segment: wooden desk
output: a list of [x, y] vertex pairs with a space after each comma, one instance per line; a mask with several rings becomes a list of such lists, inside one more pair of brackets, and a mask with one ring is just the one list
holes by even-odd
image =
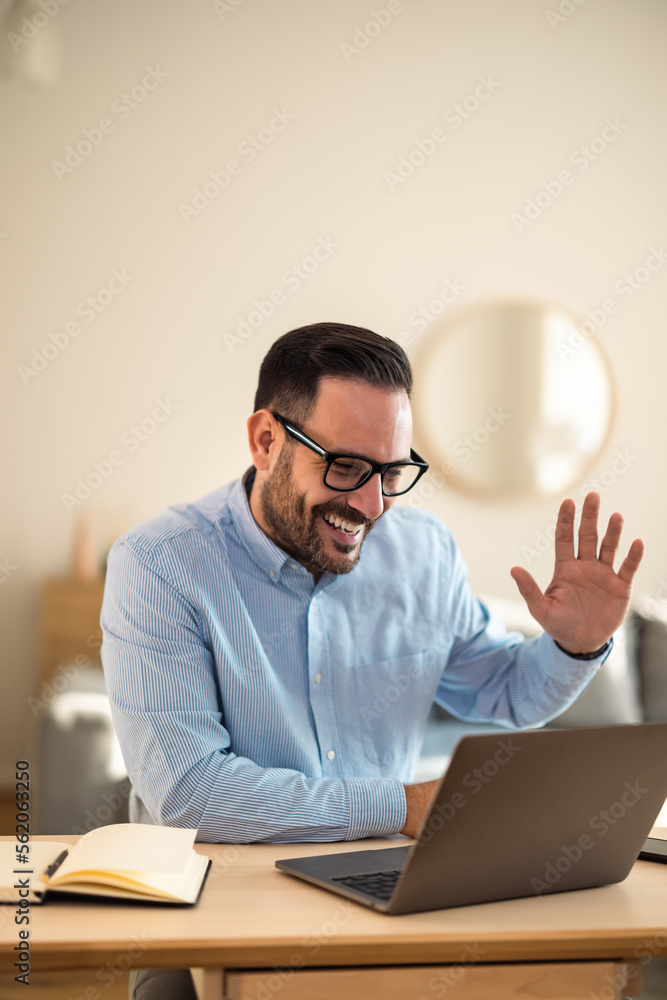
[[[667, 866], [639, 861], [626, 882], [601, 888], [395, 917], [380, 914], [278, 872], [272, 865], [277, 858], [388, 846], [391, 840], [329, 844], [239, 845], [195, 845], [214, 860], [203, 895], [194, 909], [53, 901], [32, 909], [30, 929], [31, 970], [91, 969], [91, 997], [104, 996], [104, 984], [111, 968], [198, 967], [194, 978], [205, 999], [282, 1000], [409, 1000], [517, 998], [615, 1000], [624, 993], [641, 995], [639, 959], [667, 952]], [[11, 972], [18, 936], [11, 905], [0, 907], [0, 971]], [[74, 842], [75, 837], [40, 838]]]

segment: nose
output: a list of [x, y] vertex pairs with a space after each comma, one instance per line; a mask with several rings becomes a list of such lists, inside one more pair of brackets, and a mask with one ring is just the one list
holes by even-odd
[[369, 480], [356, 490], [348, 494], [348, 502], [350, 506], [359, 511], [365, 518], [374, 520], [384, 512], [386, 499], [382, 493], [381, 479], [380, 474], [376, 472]]

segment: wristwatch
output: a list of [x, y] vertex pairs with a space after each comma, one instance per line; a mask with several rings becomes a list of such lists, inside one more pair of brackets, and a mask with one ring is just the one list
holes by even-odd
[[558, 641], [554, 640], [557, 647], [567, 655], [574, 659], [586, 661], [596, 659], [608, 650], [612, 642], [611, 638], [601, 647], [595, 651], [587, 653], [573, 653], [565, 649]]

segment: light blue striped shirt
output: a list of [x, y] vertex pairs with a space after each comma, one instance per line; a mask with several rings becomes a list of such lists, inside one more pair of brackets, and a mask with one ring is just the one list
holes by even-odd
[[118, 539], [110, 552], [101, 622], [104, 634], [102, 657], [113, 716], [131, 783], [130, 818], [136, 822], [198, 828], [197, 839], [205, 842], [326, 841], [386, 836], [400, 832], [407, 814], [403, 783], [410, 783], [433, 699], [462, 719], [494, 722], [509, 728], [539, 725], [563, 711], [585, 687], [601, 661], [578, 662], [560, 651], [547, 635], [528, 641], [506, 630], [471, 593], [463, 559], [444, 523], [435, 515], [395, 505], [365, 538], [359, 564], [346, 576], [323, 575], [319, 581], [272, 542], [254, 521], [241, 480], [190, 504], [173, 507]]

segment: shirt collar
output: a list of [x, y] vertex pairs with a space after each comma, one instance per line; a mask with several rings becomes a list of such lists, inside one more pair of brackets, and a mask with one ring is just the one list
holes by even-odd
[[229, 506], [235, 526], [242, 542], [249, 552], [254, 562], [272, 578], [277, 580], [285, 567], [295, 561], [269, 538], [256, 522], [251, 511], [246, 486], [249, 476], [255, 472], [253, 467], [245, 473], [243, 477], [234, 484], [230, 495]]
[[[252, 466], [232, 487], [229, 499], [229, 508], [241, 542], [245, 546], [254, 562], [273, 580], [279, 580], [284, 570], [289, 569], [284, 581], [293, 588], [303, 590], [303, 573], [307, 576], [310, 589], [314, 595], [322, 590], [340, 586], [347, 575], [323, 573], [316, 584], [312, 574], [274, 543], [259, 526], [250, 509], [247, 487], [254, 477], [256, 470]], [[297, 584], [294, 578], [295, 571], [301, 571], [297, 574], [301, 582]]]

